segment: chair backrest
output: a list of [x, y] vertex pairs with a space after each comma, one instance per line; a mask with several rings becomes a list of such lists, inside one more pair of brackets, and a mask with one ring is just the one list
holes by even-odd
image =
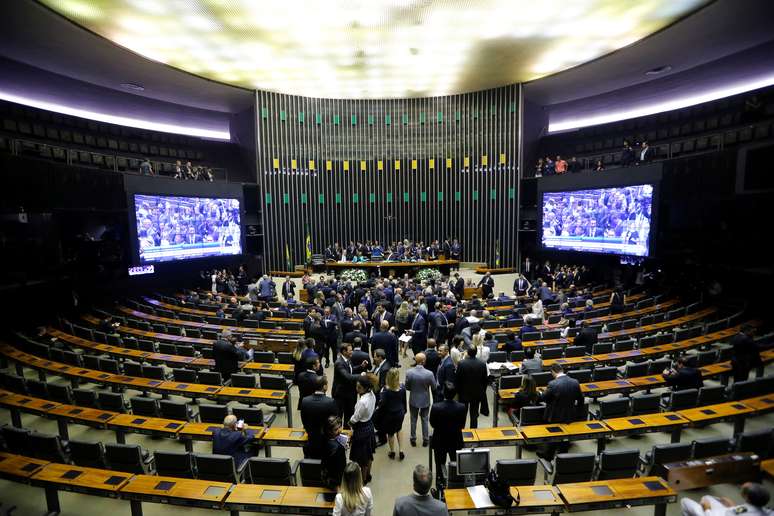
[[568, 346], [565, 350], [565, 357], [569, 358], [574, 357], [578, 357], [586, 355], [586, 350], [585, 346]]
[[496, 461], [495, 468], [499, 478], [509, 485], [518, 486], [534, 485], [536, 479], [537, 467], [537, 460], [531, 459], [501, 459]]
[[520, 388], [522, 381], [522, 375], [506, 375], [500, 377], [499, 382], [499, 389], [509, 389]]
[[544, 423], [545, 406], [541, 405], [536, 406], [525, 406], [520, 408], [519, 415], [519, 425], [522, 426], [540, 424]]
[[658, 335], [649, 335], [651, 336], [646, 336], [639, 339], [639, 349], [643, 349], [654, 346], [658, 344]]
[[160, 342], [158, 346], [159, 353], [167, 354], [172, 355], [178, 355], [177, 349], [175, 345], [170, 343], [164, 343]]
[[637, 341], [633, 339], [626, 339], [628, 340], [619, 341], [614, 344], [614, 352], [628, 351], [633, 350]]
[[92, 390], [84, 389], [75, 389], [72, 391], [73, 399], [75, 404], [80, 406], [92, 408], [97, 408], [97, 395], [96, 391]]
[[233, 413], [239, 420], [243, 420], [250, 426], [264, 426], [264, 418], [262, 409], [258, 408], [233, 406]]
[[47, 383], [39, 380], [33, 379], [27, 379], [26, 384], [29, 395], [40, 398], [47, 399], [48, 397], [48, 387]]
[[192, 357], [196, 356], [195, 355], [195, 350], [193, 346], [191, 346], [177, 345], [177, 354], [181, 356]]
[[629, 413], [631, 400], [627, 397], [622, 397], [609, 400], [599, 400], [599, 419], [604, 419], [627, 416]]
[[536, 341], [541, 339], [541, 333], [539, 332], [525, 332], [521, 337], [522, 341], [527, 342], [532, 341]]
[[199, 371], [197, 375], [198, 383], [209, 385], [221, 386], [223, 382], [222, 381], [222, 377], [220, 372], [214, 371]]
[[650, 362], [647, 374], [651, 375], [660, 374], [666, 369], [669, 369], [671, 366], [671, 360], [667, 358], [662, 358]]
[[83, 363], [85, 368], [96, 370], [99, 370], [99, 363], [100, 357], [95, 355], [85, 354], [82, 357]]
[[274, 363], [275, 359], [274, 352], [270, 351], [258, 351], [254, 352], [253, 361], [259, 363]]
[[496, 362], [500, 363], [508, 361], [507, 360], [507, 352], [503, 351], [495, 351], [490, 353], [488, 360], [488, 362]]
[[575, 379], [580, 383], [587, 383], [591, 381], [591, 377], [592, 371], [589, 369], [575, 369], [573, 370], [569, 370], [567, 373], [568, 376]]
[[167, 476], [187, 478], [191, 479], [195, 478], [193, 464], [192, 454], [188, 452], [158, 451], [154, 451], [154, 462], [157, 475], [162, 476]]
[[52, 383], [49, 383], [47, 387], [48, 393], [48, 397], [50, 400], [65, 404], [73, 404], [72, 392], [72, 388], [68, 385], [60, 385]]
[[129, 399], [131, 408], [133, 414], [152, 417], [158, 416], [158, 407], [156, 399], [145, 397], [133, 397]]
[[140, 474], [148, 474], [148, 469], [143, 460], [142, 451], [140, 446], [136, 444], [131, 445], [110, 443], [105, 445], [105, 457], [109, 469], [117, 471]]
[[225, 418], [228, 414], [228, 409], [226, 405], [204, 404], [199, 404], [199, 415], [201, 422], [222, 424]]
[[611, 366], [595, 368], [592, 371], [592, 381], [600, 381], [615, 380], [617, 377], [618, 368]]
[[283, 485], [294, 485], [295, 481], [291, 468], [290, 460], [287, 458], [277, 458], [253, 457], [248, 460], [247, 469], [247, 482], [254, 484]]
[[594, 453], [564, 453], [556, 455], [554, 463], [554, 475], [552, 481], [552, 485], [560, 484], [591, 481], [593, 475], [596, 457]]
[[651, 464], [650, 475], [663, 475], [665, 472], [662, 465], [666, 463], [688, 460], [691, 456], [692, 450], [692, 443], [676, 443], [672, 444], [662, 444], [654, 445], [651, 452]]
[[737, 443], [737, 451], [742, 452], [753, 452], [763, 459], [770, 457], [772, 449], [772, 430], [771, 427], [761, 430], [746, 432], [739, 435]]
[[555, 359], [563, 357], [563, 347], [548, 347], [541, 350], [541, 355], [542, 359]]
[[551, 371], [543, 371], [545, 372], [532, 373], [531, 376], [535, 380], [536, 386], [541, 387], [547, 386], [550, 381], [551, 381], [553, 377]]
[[99, 370], [108, 373], [115, 374], [119, 374], [119, 368], [118, 363], [116, 360], [104, 358], [100, 358], [98, 362], [99, 366]]
[[643, 362], [639, 363], [631, 363], [626, 365], [625, 372], [625, 378], [631, 378], [645, 376], [648, 374], [649, 366], [649, 362]]
[[143, 351], [152, 352], [156, 352], [156, 348], [154, 342], [146, 339], [139, 339], [138, 342], [138, 346], [139, 350]]
[[197, 473], [197, 478], [204, 480], [238, 483], [238, 477], [235, 466], [234, 459], [231, 455], [205, 454], [194, 454]]
[[123, 371], [125, 375], [130, 376], [138, 377], [142, 377], [142, 365], [139, 363], [131, 361], [125, 361], [123, 364]]
[[657, 393], [650, 394], [639, 394], [631, 397], [631, 415], [636, 415], [654, 413], [660, 411], [660, 407], [661, 395]]
[[717, 386], [707, 386], [699, 388], [697, 406], [703, 406], [720, 403], [724, 402], [725, 391], [725, 387], [721, 385]]
[[514, 350], [516, 351], [511, 351], [509, 357], [510, 361], [515, 362], [520, 362], [524, 360], [525, 356], [525, 354], [523, 350]]
[[0, 430], [7, 450], [12, 453], [16, 453], [24, 455], [30, 455], [32, 451], [29, 438], [30, 436], [30, 430], [18, 428], [11, 426], [3, 426]]
[[74, 464], [84, 467], [89, 467], [101, 469], [107, 469], [102, 442], [89, 442], [70, 440], [68, 446], [70, 453], [70, 458]]
[[190, 420], [191, 418], [190, 412], [187, 403], [177, 402], [169, 400], [159, 400], [159, 412], [161, 417], [169, 419], [186, 420]]
[[601, 343], [597, 343], [593, 344], [592, 349], [592, 354], [605, 354], [613, 352], [613, 342], [603, 342]]
[[195, 370], [180, 368], [173, 368], [172, 370], [173, 378], [176, 382], [195, 383], [197, 382], [197, 375]]
[[256, 376], [252, 374], [240, 373], [232, 373], [231, 378], [231, 385], [234, 387], [251, 388], [255, 388], [257, 384], [256, 380]]
[[67, 463], [67, 456], [64, 449], [59, 435], [53, 435], [33, 432], [30, 433], [28, 442], [30, 446], [33, 456], [40, 459], [58, 463]]
[[696, 406], [698, 398], [698, 389], [683, 389], [685, 390], [674, 391], [671, 393], [668, 407], [670, 411], [692, 408]]
[[142, 376], [146, 378], [154, 379], [159, 380], [165, 380], [164, 368], [162, 366], [146, 365], [142, 365]]
[[730, 443], [728, 438], [722, 437], [720, 438], [707, 438], [694, 440], [692, 444], [692, 458], [697, 459], [727, 454], [730, 448]]
[[126, 412], [126, 407], [122, 395], [118, 393], [101, 392], [97, 394], [98, 405], [101, 409], [124, 413]]
[[288, 389], [288, 384], [283, 376], [270, 374], [260, 374], [260, 387], [263, 389], [268, 389], [284, 391]]
[[731, 386], [730, 396], [731, 400], [736, 401], [747, 398], [754, 397], [758, 395], [756, 380], [748, 380], [744, 381], [736, 382]]
[[2, 383], [5, 388], [13, 392], [20, 394], [26, 394], [27, 392], [26, 380], [23, 377], [7, 373], [0, 373], [2, 379]]
[[634, 449], [630, 450], [606, 450], [600, 455], [599, 466], [597, 477], [598, 480], [603, 480], [625, 478], [631, 478], [636, 475], [639, 459], [639, 450]]
[[325, 483], [322, 478], [322, 465], [320, 460], [314, 459], [303, 459], [298, 462], [298, 468], [301, 484], [302, 486], [313, 487], [324, 487]]

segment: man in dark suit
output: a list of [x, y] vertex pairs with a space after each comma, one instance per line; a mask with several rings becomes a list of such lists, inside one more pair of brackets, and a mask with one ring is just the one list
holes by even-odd
[[455, 273], [454, 277], [456, 278], [453, 289], [453, 292], [458, 301], [461, 301], [464, 297], [464, 287], [465, 283], [462, 277], [460, 277], [459, 273]]
[[437, 377], [437, 373], [439, 366], [441, 362], [441, 357], [436, 348], [436, 340], [431, 338], [432, 339], [427, 339], [427, 347], [424, 352], [425, 356], [425, 362], [424, 367], [433, 373], [433, 375]]
[[654, 149], [649, 146], [647, 141], [642, 141], [640, 151], [638, 155], [638, 164], [644, 164], [650, 162], [654, 159], [655, 155]]
[[300, 411], [303, 426], [308, 435], [308, 440], [307, 444], [304, 448], [304, 454], [305, 458], [320, 459], [322, 456], [326, 440], [324, 433], [324, 426], [329, 417], [338, 415], [339, 410], [336, 402], [326, 394], [328, 384], [327, 377], [321, 375], [317, 380], [315, 391], [312, 395], [306, 397], [301, 400]]
[[524, 325], [520, 328], [519, 332], [519, 336], [522, 340], [525, 334], [530, 333], [534, 333], [538, 331], [534, 325], [535, 317], [531, 315], [527, 315], [525, 319]]
[[477, 428], [479, 411], [480, 405], [485, 399], [488, 382], [488, 370], [486, 364], [476, 358], [477, 350], [474, 346], [467, 349], [467, 357], [459, 362], [456, 372], [456, 381], [455, 385], [459, 396], [459, 400], [468, 407], [470, 416], [470, 428]]
[[[379, 390], [385, 386], [386, 376], [391, 368], [390, 360], [387, 360], [385, 352], [383, 349], [374, 349], [373, 356], [374, 365], [371, 372], [379, 378]], [[376, 393], [378, 399], [378, 393]]]
[[443, 343], [447, 340], [449, 331], [450, 323], [447, 316], [449, 306], [444, 303], [440, 303], [438, 307], [430, 316], [434, 322], [433, 323], [433, 330], [432, 334], [437, 343]]
[[298, 394], [298, 408], [300, 411], [302, 399], [313, 394], [317, 388], [320, 376], [318, 374], [321, 368], [319, 359], [316, 354], [314, 357], [307, 358], [306, 363], [306, 370], [300, 372], [296, 380], [299, 393]]
[[233, 415], [228, 415], [224, 420], [223, 427], [214, 431], [212, 437], [213, 444], [212, 449], [212, 454], [229, 455], [234, 458], [234, 463], [237, 469], [241, 466], [243, 462], [249, 459], [254, 453], [249, 447], [255, 437], [255, 432], [247, 428], [247, 424], [238, 425], [237, 417]]
[[295, 297], [295, 285], [288, 275], [286, 276], [282, 286], [282, 296], [286, 301], [291, 295]]
[[731, 360], [732, 371], [734, 382], [744, 381], [748, 379], [750, 371], [754, 368], [760, 367], [762, 363], [759, 350], [753, 338], [755, 327], [746, 323], [741, 329], [741, 331], [732, 337], [730, 341], [733, 350], [733, 354]]
[[529, 281], [525, 278], [523, 274], [519, 274], [517, 278], [514, 282], [513, 289], [514, 294], [518, 297], [522, 297], [528, 295], [531, 288]]
[[353, 413], [357, 397], [356, 388], [356, 382], [367, 363], [353, 365], [351, 359], [353, 352], [352, 344], [348, 343], [342, 343], [339, 356], [334, 365], [334, 375], [332, 393], [332, 397], [335, 399], [338, 406], [338, 415], [342, 418], [342, 422], [347, 426]]
[[484, 299], [488, 299], [493, 292], [494, 286], [495, 285], [494, 280], [488, 271], [480, 281], [479, 280], [478, 286], [482, 288], [483, 295]]
[[358, 364], [367, 363], [366, 370], [371, 370], [371, 358], [368, 352], [362, 349], [363, 341], [360, 337], [356, 337], [352, 343], [353, 345], [353, 351], [351, 361], [354, 364]]
[[699, 389], [703, 386], [703, 382], [701, 370], [691, 366], [689, 359], [685, 356], [680, 356], [676, 362], [676, 367], [673, 369], [667, 369], [662, 373], [666, 382], [673, 390], [694, 389]]
[[393, 317], [391, 313], [386, 310], [384, 304], [378, 304], [372, 318], [373, 328], [380, 328], [382, 321], [387, 321], [391, 327], [393, 323]]
[[399, 367], [398, 346], [398, 339], [393, 333], [389, 331], [390, 323], [385, 320], [382, 323], [378, 331], [371, 337], [371, 343], [374, 349], [383, 349], [387, 359], [392, 367]]
[[368, 340], [367, 336], [361, 331], [362, 329], [361, 324], [359, 320], [355, 320], [352, 324], [352, 330], [344, 335], [342, 342], [354, 343], [357, 338], [361, 338], [361, 346], [362, 350], [368, 354], [369, 351]]
[[[448, 384], [453, 386], [456, 385], [456, 370], [450, 354], [448, 345], [439, 345], [438, 352], [440, 360], [436, 376], [438, 386], [444, 386]], [[445, 395], [443, 387], [441, 387], [437, 393], [438, 395], [438, 399], [443, 399]], [[452, 393], [456, 395], [456, 392]]]
[[426, 347], [427, 339], [427, 331], [426, 312], [420, 308], [412, 323], [410, 331], [411, 339], [410, 343], [412, 350], [415, 355], [424, 351]]
[[587, 353], [591, 354], [593, 349], [593, 345], [597, 343], [598, 339], [597, 333], [594, 329], [590, 327], [588, 321], [583, 321], [581, 329], [574, 339], [573, 344], [575, 346], [585, 346]]
[[[542, 396], [542, 400], [546, 405], [544, 420], [549, 423], [570, 423], [577, 419], [584, 404], [584, 398], [578, 381], [566, 375], [561, 365], [556, 363], [551, 366], [551, 372], [554, 379], [550, 382]], [[557, 451], [564, 452], [569, 448], [569, 442], [548, 444], [543, 451], [538, 451], [538, 455], [548, 460], [552, 459]]]
[[431, 444], [435, 458], [437, 479], [442, 480], [442, 472], [447, 460], [456, 462], [456, 451], [463, 448], [463, 441], [462, 430], [466, 423], [467, 410], [464, 404], [454, 400], [454, 386], [450, 381], [441, 387], [444, 393], [442, 400], [432, 404], [429, 421], [433, 429]]
[[213, 356], [215, 363], [214, 369], [221, 374], [224, 380], [230, 379], [231, 374], [239, 371], [239, 361], [246, 358], [237, 346], [230, 330], [224, 330], [221, 334], [221, 338], [216, 341], [213, 347]]
[[325, 345], [323, 350], [322, 357], [325, 362], [325, 367], [327, 367], [331, 358], [331, 354], [335, 360], [335, 353], [339, 330], [338, 319], [331, 311], [330, 307], [326, 306], [324, 309], [324, 314], [322, 320], [322, 329], [324, 336]]

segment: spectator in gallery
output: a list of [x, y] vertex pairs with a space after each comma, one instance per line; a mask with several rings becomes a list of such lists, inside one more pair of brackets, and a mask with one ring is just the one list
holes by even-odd
[[582, 171], [582, 165], [577, 159], [574, 155], [570, 160], [568, 164], [568, 171], [571, 173], [577, 173]]
[[643, 141], [638, 155], [638, 163], [646, 163], [650, 162], [654, 159], [655, 155], [655, 150], [649, 146], [648, 141]]
[[150, 176], [154, 175], [153, 167], [151, 163], [148, 158], [143, 158], [140, 164], [139, 168], [142, 175]]
[[175, 164], [173, 177], [176, 179], [183, 179], [184, 177], [183, 172], [183, 168], [180, 160], [177, 160]]
[[544, 162], [542, 158], [539, 158], [537, 162], [535, 169], [535, 177], [542, 177], [544, 170]]
[[567, 161], [563, 159], [560, 155], [557, 155], [556, 160], [554, 165], [556, 174], [560, 175], [565, 173], [566, 172], [567, 172], [568, 165]]
[[599, 172], [604, 171], [605, 169], [605, 167], [601, 159], [600, 159], [598, 160], [597, 160], [594, 166], [594, 171]]
[[185, 173], [185, 177], [188, 179], [196, 179], [196, 175], [190, 161], [187, 161], [184, 168]]
[[635, 163], [635, 155], [634, 150], [631, 146], [628, 140], [625, 140], [623, 148], [621, 152], [621, 156], [620, 161], [621, 166], [629, 166]]
[[545, 159], [544, 171], [544, 175], [546, 176], [550, 176], [555, 174], [555, 164], [548, 155]]

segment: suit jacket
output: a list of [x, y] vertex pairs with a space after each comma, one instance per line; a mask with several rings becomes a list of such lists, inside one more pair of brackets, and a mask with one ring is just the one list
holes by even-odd
[[373, 373], [378, 375], [379, 381], [379, 385], [380, 389], [385, 387], [386, 380], [386, 376], [391, 368], [390, 361], [386, 359], [382, 362], [380, 367], [374, 365], [372, 369]]
[[463, 278], [459, 278], [456, 282], [453, 290], [457, 298], [461, 300], [463, 298], [464, 294], [464, 286], [465, 284]]
[[291, 294], [295, 296], [295, 284], [291, 281], [287, 281], [283, 283], [282, 288], [282, 292], [283, 298], [287, 299]]
[[456, 374], [456, 388], [459, 395], [459, 400], [463, 403], [484, 399], [488, 382], [488, 370], [485, 363], [475, 358], [466, 357], [458, 363]]
[[409, 391], [409, 403], [410, 407], [423, 408], [431, 407], [431, 390], [435, 390], [437, 386], [435, 377], [432, 372], [426, 369], [423, 366], [419, 365], [408, 370], [406, 374], [405, 386], [407, 391]]
[[427, 336], [427, 324], [425, 319], [421, 314], [417, 314], [412, 322], [411, 329], [414, 333], [410, 342], [412, 349], [422, 351], [426, 348]]
[[433, 373], [434, 376], [436, 376], [441, 360], [440, 356], [435, 348], [429, 348], [425, 350], [426, 361], [424, 367]]
[[253, 455], [245, 450], [245, 446], [252, 441], [255, 436], [254, 431], [248, 429], [244, 432], [223, 428], [219, 428], [213, 432], [213, 454], [229, 455], [234, 457], [234, 463], [238, 469], [243, 462]]
[[673, 375], [665, 375], [665, 380], [669, 386], [676, 390], [689, 389], [698, 389], [703, 387], [703, 383], [701, 370], [693, 367], [683, 367], [675, 372], [677, 373]]
[[593, 345], [597, 343], [598, 339], [597, 334], [593, 329], [587, 328], [582, 328], [576, 336], [573, 342], [573, 346], [584, 346], [589, 353], [593, 350]]
[[368, 352], [369, 348], [369, 344], [368, 337], [360, 331], [353, 330], [345, 334], [343, 338], [342, 337], [342, 342], [354, 343], [355, 338], [359, 337], [361, 339], [363, 351]]
[[314, 394], [305, 397], [301, 400], [300, 409], [300, 413], [303, 426], [309, 437], [308, 446], [309, 456], [312, 458], [320, 458], [322, 451], [321, 449], [326, 440], [323, 432], [325, 424], [329, 416], [338, 416], [338, 407], [335, 401], [330, 397], [323, 394]]
[[239, 370], [238, 362], [239, 362], [241, 356], [238, 349], [231, 343], [225, 340], [220, 339], [216, 341], [213, 347], [213, 356], [215, 363], [215, 370], [221, 373], [224, 378], [230, 378], [231, 374]]
[[538, 358], [534, 358], [530, 359], [525, 359], [521, 362], [520, 369], [520, 373], [525, 374], [537, 373], [542, 372], [542, 359]]
[[438, 387], [438, 391], [441, 398], [443, 398], [443, 392], [445, 385], [445, 383], [450, 382], [456, 386], [456, 370], [451, 355], [447, 355], [440, 363], [436, 375]]
[[371, 340], [371, 345], [374, 350], [379, 349], [383, 349], [386, 355], [386, 359], [390, 362], [392, 366], [397, 366], [399, 363], [398, 350], [398, 340], [396, 336], [389, 331], [385, 332], [380, 331], [374, 334]]
[[362, 370], [360, 364], [355, 365], [347, 362], [341, 355], [336, 361], [334, 365], [334, 375], [332, 389], [332, 397], [336, 399], [347, 400], [356, 400], [357, 396], [356, 391], [356, 382], [359, 375]]
[[298, 376], [296, 381], [299, 393], [298, 394], [299, 399], [298, 402], [298, 408], [300, 411], [302, 399], [315, 393], [317, 385], [317, 381], [319, 377], [315, 371], [303, 370]]
[[351, 360], [352, 364], [360, 366], [364, 360], [368, 362], [366, 369], [360, 369], [363, 370], [370, 371], [372, 364], [370, 356], [367, 352], [363, 350], [359, 350], [355, 349], [352, 354]]
[[394, 323], [393, 314], [387, 311], [385, 311], [381, 317], [376, 311], [371, 317], [374, 328], [380, 328], [380, 324], [381, 320], [387, 320], [391, 327]]
[[433, 404], [429, 417], [430, 424], [433, 428], [432, 443], [432, 448], [440, 450], [458, 450], [463, 448], [463, 441], [462, 430], [465, 426], [467, 411], [464, 404], [453, 400], [444, 400]]
[[578, 381], [566, 375], [563, 375], [550, 382], [542, 398], [546, 405], [544, 419], [550, 423], [569, 423], [575, 420], [584, 404], [584, 398]]
[[393, 516], [447, 516], [449, 513], [446, 504], [432, 497], [429, 493], [426, 495], [420, 495], [414, 493], [396, 499], [393, 512]]

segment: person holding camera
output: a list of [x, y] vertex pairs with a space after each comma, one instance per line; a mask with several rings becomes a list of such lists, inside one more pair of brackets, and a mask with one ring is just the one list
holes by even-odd
[[247, 460], [256, 454], [249, 446], [255, 438], [255, 432], [247, 427], [243, 420], [237, 420], [237, 417], [233, 415], [227, 415], [224, 420], [223, 427], [218, 429], [213, 432], [213, 443], [212, 454], [228, 455], [232, 456], [237, 470]]

